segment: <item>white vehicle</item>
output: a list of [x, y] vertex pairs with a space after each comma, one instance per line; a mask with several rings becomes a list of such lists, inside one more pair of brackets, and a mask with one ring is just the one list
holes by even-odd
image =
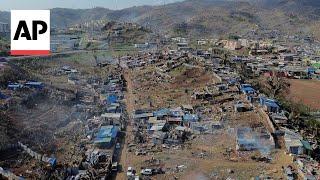
[[112, 165], [112, 166], [111, 170], [115, 172], [119, 171], [118, 170], [118, 163], [116, 162], [115, 161]]
[[152, 169], [143, 169], [141, 172], [142, 175], [152, 175], [153, 174]]
[[132, 167], [128, 167], [127, 173], [127, 177], [132, 177], [134, 174], [134, 169]]
[[120, 149], [120, 143], [116, 143], [116, 149]]

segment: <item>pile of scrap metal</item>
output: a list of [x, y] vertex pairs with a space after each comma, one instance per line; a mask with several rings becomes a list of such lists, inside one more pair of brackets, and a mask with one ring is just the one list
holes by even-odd
[[79, 174], [77, 174], [77, 177], [81, 179], [83, 178], [86, 179], [85, 177], [92, 177], [95, 179], [105, 178], [109, 176], [111, 172], [110, 170], [112, 162], [111, 156], [109, 153], [97, 150], [88, 150], [85, 155], [85, 156], [82, 161], [79, 168]]

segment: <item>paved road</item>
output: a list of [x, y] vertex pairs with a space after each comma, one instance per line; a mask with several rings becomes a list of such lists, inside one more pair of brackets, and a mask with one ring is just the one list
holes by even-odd
[[[74, 54], [84, 52], [93, 52], [90, 50], [75, 50], [73, 51], [69, 51], [57, 53], [53, 53], [50, 55], [30, 56], [18, 56], [12, 57], [14, 56], [7, 57], [8, 60], [26, 59], [40, 57], [52, 57], [62, 55]], [[103, 51], [107, 51], [109, 50], [105, 50]], [[101, 49], [100, 51], [102, 51]]]

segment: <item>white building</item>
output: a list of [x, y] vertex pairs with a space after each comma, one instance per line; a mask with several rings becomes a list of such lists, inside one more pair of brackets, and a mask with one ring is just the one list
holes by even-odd
[[0, 33], [9, 33], [10, 29], [9, 28], [9, 24], [7, 23], [0, 22]]

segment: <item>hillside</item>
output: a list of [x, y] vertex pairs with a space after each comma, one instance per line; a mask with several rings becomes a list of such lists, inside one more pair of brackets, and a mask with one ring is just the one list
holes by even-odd
[[[119, 10], [110, 10], [105, 8], [83, 9], [85, 10], [73, 9], [64, 9], [58, 8], [52, 9], [52, 25], [58, 27], [65, 27], [87, 21], [105, 19], [119, 21], [135, 22], [152, 28], [159, 31], [171, 32], [176, 34], [197, 36], [210, 35], [217, 35], [218, 36], [230, 34], [237, 34], [242, 35], [253, 31], [266, 30], [277, 30], [285, 34], [300, 34], [305, 35], [312, 34], [320, 39], [320, 34], [318, 30], [320, 26], [320, 1], [308, 0], [244, 0], [240, 1], [236, 0], [187, 0], [182, 2], [174, 3], [163, 6], [143, 6], [135, 7]], [[8, 22], [9, 13], [4, 12], [0, 12], [0, 21]]]

